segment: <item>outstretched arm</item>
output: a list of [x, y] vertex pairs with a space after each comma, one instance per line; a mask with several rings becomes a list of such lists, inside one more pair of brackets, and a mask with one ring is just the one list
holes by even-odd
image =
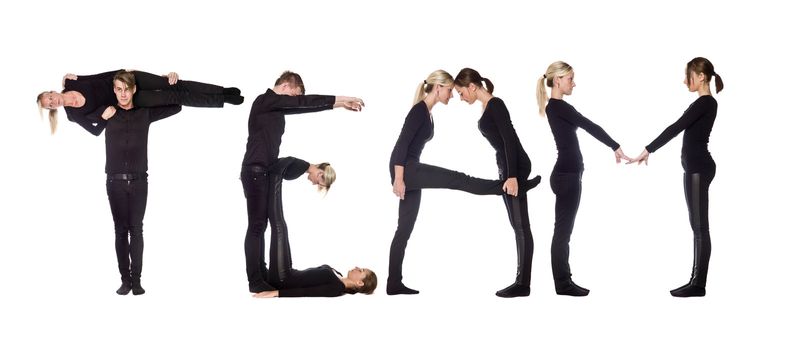
[[707, 107], [703, 100], [698, 100], [690, 106], [676, 122], [669, 126], [654, 140], [644, 148], [650, 153], [653, 153], [664, 145], [699, 119], [705, 111]]

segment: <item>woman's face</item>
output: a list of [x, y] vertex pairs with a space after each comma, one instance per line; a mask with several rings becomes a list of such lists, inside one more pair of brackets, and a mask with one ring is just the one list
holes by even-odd
[[452, 97], [452, 93], [453, 85], [438, 85], [438, 83], [432, 92], [436, 94], [436, 102], [443, 103], [441, 104], [447, 105]]
[[353, 269], [349, 270], [347, 274], [347, 278], [353, 281], [359, 282], [363, 282], [367, 275], [370, 270], [365, 268], [355, 267]]
[[564, 95], [571, 95], [573, 90], [576, 85], [574, 81], [574, 72], [570, 72], [569, 74], [559, 77], [554, 78], [553, 84], [553, 88], [557, 89]]
[[471, 105], [477, 100], [477, 85], [471, 83], [466, 86], [456, 86], [455, 88], [460, 97], [461, 100]]
[[313, 185], [317, 185], [318, 186], [324, 184], [324, 171], [314, 166], [312, 170], [309, 172], [308, 179]]
[[689, 72], [689, 78], [684, 78], [684, 83], [688, 88], [690, 92], [696, 92], [705, 82], [705, 75], [702, 73], [699, 74], [693, 71]]
[[46, 109], [53, 110], [63, 106], [64, 104], [64, 100], [62, 95], [53, 91], [45, 92], [42, 96], [39, 102], [40, 102], [41, 107]]

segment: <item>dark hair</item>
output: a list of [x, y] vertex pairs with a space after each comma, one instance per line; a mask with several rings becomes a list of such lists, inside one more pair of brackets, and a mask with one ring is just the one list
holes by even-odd
[[481, 76], [476, 70], [469, 68], [464, 68], [459, 72], [454, 81], [455, 85], [461, 87], [465, 87], [472, 83], [479, 87], [483, 87], [485, 82], [485, 87], [489, 93], [492, 93], [494, 89], [492, 82], [488, 79]]
[[275, 81], [275, 87], [283, 83], [288, 83], [296, 87], [300, 87], [302, 96], [305, 94], [305, 88], [302, 79], [299, 74], [292, 72], [287, 70], [283, 72], [279, 78]]
[[687, 82], [691, 80], [691, 72], [695, 72], [697, 74], [703, 73], [706, 77], [706, 82], [710, 83], [711, 77], [714, 77], [715, 79], [716, 92], [719, 93], [723, 88], [723, 82], [720, 76], [715, 71], [712, 63], [708, 59], [701, 57], [696, 57], [687, 63], [686, 70], [686, 76]]
[[366, 275], [363, 280], [364, 284], [360, 287], [352, 288], [347, 288], [345, 291], [346, 293], [351, 294], [361, 293], [369, 295], [373, 293], [377, 286], [378, 281], [375, 273], [371, 270], [366, 270], [368, 271]]
[[116, 81], [118, 80], [122, 82], [126, 85], [127, 88], [131, 89], [136, 85], [135, 76], [132, 72], [128, 72], [123, 70], [116, 73], [112, 81]]

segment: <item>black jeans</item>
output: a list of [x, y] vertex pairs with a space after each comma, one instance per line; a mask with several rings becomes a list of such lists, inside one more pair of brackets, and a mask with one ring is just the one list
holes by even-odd
[[268, 222], [269, 204], [269, 179], [268, 174], [264, 171], [253, 171], [245, 166], [242, 170], [240, 179], [242, 183], [247, 203], [248, 222], [248, 226], [244, 243], [246, 266], [246, 270], [249, 283], [253, 285], [266, 281], [268, 277], [268, 272], [265, 261], [265, 240], [264, 236]]
[[136, 81], [137, 91], [134, 97], [134, 104], [138, 107], [151, 107], [171, 105], [180, 105], [194, 107], [222, 107], [224, 102], [223, 88], [221, 86], [185, 80], [179, 80], [175, 85], [169, 85], [168, 78], [145, 72], [135, 71], [134, 74]]
[[146, 207], [148, 188], [148, 183], [145, 175], [132, 181], [107, 179], [107, 193], [115, 227], [115, 247], [119, 271], [124, 282], [140, 280], [142, 270], [143, 250], [143, 219]]
[[[418, 214], [421, 201], [421, 189], [428, 188], [441, 188], [459, 190], [478, 195], [500, 195], [504, 193], [502, 189], [503, 181], [499, 180], [490, 180], [475, 178], [462, 173], [439, 167], [411, 161], [404, 166], [404, 181], [406, 186], [405, 199], [399, 201], [398, 220], [398, 226], [391, 244], [390, 250], [388, 283], [393, 284], [402, 282], [402, 266], [405, 250]], [[394, 167], [390, 165], [390, 173], [394, 182]]]
[[571, 272], [569, 264], [569, 244], [581, 198], [582, 182], [581, 183], [582, 172], [578, 173], [564, 173], [552, 172], [550, 178], [551, 189], [556, 196], [555, 209], [555, 219], [554, 230], [551, 248], [551, 262], [554, 281], [557, 289], [566, 287], [571, 283]]
[[705, 287], [706, 283], [711, 250], [711, 244], [709, 230], [708, 205], [708, 193], [710, 185], [715, 175], [715, 168], [709, 171], [701, 173], [684, 173], [684, 187], [685, 197], [689, 214], [690, 224], [693, 232], [694, 246], [694, 257], [691, 284], [700, 287]]

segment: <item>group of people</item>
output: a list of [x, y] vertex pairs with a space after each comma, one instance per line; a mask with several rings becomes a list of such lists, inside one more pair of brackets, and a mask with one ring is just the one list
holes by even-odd
[[[420, 293], [404, 284], [402, 270], [406, 246], [419, 212], [422, 188], [454, 189], [478, 195], [501, 195], [516, 239], [517, 275], [513, 284], [496, 292], [497, 297], [529, 296], [533, 247], [526, 192], [539, 184], [541, 176], [531, 177], [531, 162], [520, 141], [503, 100], [493, 95], [494, 84], [474, 69], [464, 68], [454, 77], [441, 69], [433, 72], [417, 86], [415, 98], [390, 157], [389, 171], [394, 194], [399, 198], [398, 224], [390, 249], [386, 294], [391, 295]], [[52, 132], [56, 132], [58, 108], [64, 107], [68, 118], [96, 136], [105, 130], [107, 191], [115, 226], [115, 246], [122, 283], [116, 292], [121, 295], [145, 293], [141, 283], [143, 248], [142, 225], [147, 200], [147, 137], [150, 123], [181, 112], [181, 106], [221, 107], [226, 103], [238, 105], [244, 101], [240, 89], [182, 80], [174, 72], [161, 76], [138, 71], [117, 70], [90, 76], [65, 75], [62, 92], [48, 91], [36, 96], [40, 111], [47, 108]], [[286, 115], [321, 111], [336, 108], [359, 111], [365, 106], [361, 98], [329, 95], [306, 95], [301, 75], [286, 71], [275, 82], [274, 86], [253, 101], [248, 122], [248, 139], [240, 176], [247, 204], [248, 224], [244, 245], [248, 288], [257, 297], [337, 296], [357, 293], [372, 294], [378, 284], [376, 274], [370, 269], [355, 267], [343, 275], [328, 265], [302, 270], [293, 269], [282, 200], [282, 182], [304, 176], [320, 191], [328, 191], [337, 175], [329, 163], [311, 164], [295, 157], [279, 157]], [[569, 261], [569, 243], [581, 197], [583, 162], [576, 132], [579, 127], [613, 150], [617, 162], [647, 164], [650, 155], [683, 131], [681, 161], [684, 171], [684, 189], [694, 240], [694, 262], [689, 283], [670, 292], [675, 297], [704, 296], [711, 247], [708, 226], [708, 190], [717, 168], [708, 150], [708, 140], [716, 116], [717, 104], [711, 93], [710, 83], [713, 78], [718, 93], [724, 86], [710, 61], [699, 56], [686, 64], [684, 84], [699, 96], [676, 122], [669, 126], [635, 158], [628, 157], [610, 135], [564, 100], [575, 88], [573, 67], [564, 62], [554, 62], [537, 81], [538, 112], [547, 118], [559, 154], [550, 176], [550, 186], [556, 197], [554, 231], [551, 248], [551, 262], [556, 294], [585, 297], [590, 291], [573, 282]], [[433, 137], [434, 125], [431, 111], [438, 102], [447, 105], [454, 89], [468, 105], [479, 101], [484, 108], [477, 127], [495, 151], [499, 180], [483, 179], [419, 162], [425, 144]], [[270, 227], [269, 266], [266, 262], [266, 226]]]

